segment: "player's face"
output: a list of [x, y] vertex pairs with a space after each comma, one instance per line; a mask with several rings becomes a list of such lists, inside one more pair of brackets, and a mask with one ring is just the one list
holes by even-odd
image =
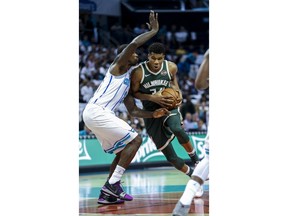
[[148, 54], [148, 58], [149, 62], [148, 61], [149, 69], [156, 72], [160, 69], [165, 58], [165, 55], [163, 54], [156, 54], [152, 52], [153, 53]]
[[129, 60], [130, 65], [135, 66], [138, 62], [138, 58], [139, 60], [138, 55], [137, 53], [133, 53]]

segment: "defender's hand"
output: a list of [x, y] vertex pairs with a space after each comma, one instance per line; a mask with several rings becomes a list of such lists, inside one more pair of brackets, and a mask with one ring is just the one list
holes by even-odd
[[156, 110], [153, 112], [153, 118], [161, 118], [159, 117], [170, 115], [168, 114], [172, 113], [165, 108], [160, 108]]
[[149, 23], [146, 23], [148, 27], [149, 31], [150, 30], [158, 31], [159, 29], [158, 17], [158, 13], [155, 14], [155, 12], [151, 10], [150, 12], [149, 19]]

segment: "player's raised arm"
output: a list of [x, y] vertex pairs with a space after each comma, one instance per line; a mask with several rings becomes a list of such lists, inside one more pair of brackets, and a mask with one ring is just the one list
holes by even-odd
[[158, 17], [158, 13], [156, 13], [153, 11], [151, 11], [149, 17], [149, 23], [147, 23], [148, 27], [150, 31], [144, 33], [139, 35], [130, 42], [127, 46], [116, 58], [114, 63], [116, 63], [120, 66], [122, 65], [126, 65], [128, 60], [131, 56], [136, 50], [136, 49], [142, 45], [154, 36], [156, 35], [159, 29]]

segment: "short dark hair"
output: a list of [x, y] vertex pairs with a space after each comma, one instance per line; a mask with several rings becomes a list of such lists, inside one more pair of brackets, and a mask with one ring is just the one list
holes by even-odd
[[128, 45], [129, 44], [123, 44], [119, 46], [117, 50], [117, 55], [121, 53]]
[[152, 43], [148, 48], [148, 53], [153, 53], [151, 52], [158, 54], [165, 54], [165, 47], [163, 43], [155, 42], [156, 43]]

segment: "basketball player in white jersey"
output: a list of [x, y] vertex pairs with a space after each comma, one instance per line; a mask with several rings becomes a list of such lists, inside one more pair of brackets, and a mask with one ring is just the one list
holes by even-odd
[[[188, 215], [193, 198], [194, 198], [202, 185], [207, 178], [209, 174], [209, 135], [207, 134], [205, 142], [205, 155], [204, 157], [195, 168], [195, 169], [190, 179], [187, 184], [184, 192], [179, 200], [176, 205], [173, 211], [173, 216], [184, 216]], [[204, 55], [204, 59], [200, 67], [196, 77], [195, 83], [195, 87], [199, 90], [203, 90], [208, 88], [209, 86], [209, 48]]]
[[104, 79], [86, 106], [83, 112], [83, 119], [86, 125], [95, 135], [99, 141], [104, 151], [111, 154], [117, 154], [111, 165], [108, 179], [103, 187], [102, 187], [98, 202], [102, 204], [121, 203], [125, 200], [129, 201], [134, 200], [132, 196], [124, 192], [120, 182], [122, 175], [127, 168], [134, 157], [142, 142], [141, 136], [130, 126], [124, 121], [116, 116], [114, 112], [123, 100], [129, 113], [135, 117], [150, 118], [158, 118], [170, 113], [167, 109], [159, 109], [153, 112], [145, 111], [140, 109], [135, 105], [133, 97], [129, 94], [130, 84], [130, 74], [133, 68], [138, 62], [138, 55], [135, 53], [137, 48], [156, 35], [159, 29], [158, 18], [158, 14], [151, 11], [150, 13], [148, 26], [150, 30], [134, 38], [130, 44], [120, 46], [118, 50], [117, 56], [110, 66]]

